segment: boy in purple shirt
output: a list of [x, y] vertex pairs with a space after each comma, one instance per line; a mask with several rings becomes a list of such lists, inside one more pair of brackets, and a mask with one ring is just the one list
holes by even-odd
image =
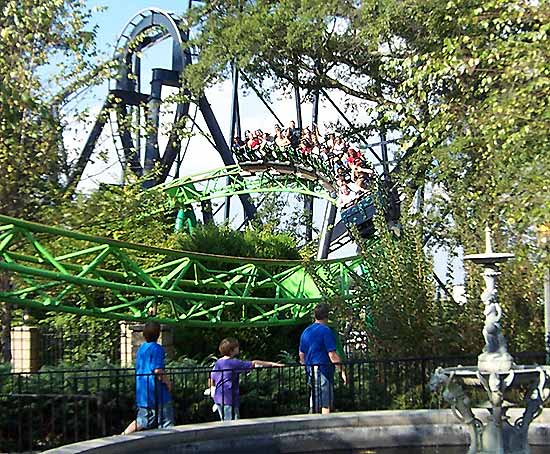
[[240, 373], [249, 371], [255, 367], [282, 367], [285, 365], [278, 363], [258, 360], [248, 361], [244, 361], [234, 358], [239, 354], [240, 350], [238, 341], [233, 338], [226, 338], [221, 341], [219, 345], [219, 351], [223, 356], [215, 362], [210, 378], [210, 386], [215, 386], [214, 396], [213, 396], [221, 421], [239, 419], [239, 406], [240, 402], [239, 391], [239, 375]]

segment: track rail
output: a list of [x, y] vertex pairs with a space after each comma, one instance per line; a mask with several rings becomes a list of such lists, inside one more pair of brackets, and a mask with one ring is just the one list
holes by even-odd
[[224, 167], [178, 179], [156, 187], [166, 193], [173, 199], [182, 205], [236, 195], [243, 194], [275, 192], [285, 192], [301, 194], [323, 199], [334, 205], [337, 204], [332, 184], [314, 171], [310, 169], [293, 164], [269, 162], [259, 162], [242, 164]]
[[162, 323], [209, 327], [265, 326], [295, 324], [309, 316], [313, 307], [327, 297], [337, 294], [344, 299], [352, 298], [353, 282], [364, 277], [361, 257], [352, 257], [343, 259], [306, 262], [287, 260], [274, 260], [220, 256], [159, 248], [93, 236], [0, 215], [0, 269], [9, 272], [14, 284], [13, 288], [0, 292], [0, 300], [21, 306], [48, 311], [66, 312], [111, 319], [138, 321], [148, 319], [155, 319]]

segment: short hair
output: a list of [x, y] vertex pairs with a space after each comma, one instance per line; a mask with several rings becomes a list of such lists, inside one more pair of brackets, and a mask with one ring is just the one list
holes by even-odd
[[329, 314], [330, 310], [328, 304], [322, 303], [316, 306], [314, 310], [314, 314], [315, 320], [324, 320], [329, 318]]
[[237, 339], [233, 338], [224, 338], [220, 343], [218, 348], [220, 353], [225, 356], [230, 356], [231, 352], [236, 348], [239, 347], [239, 343]]
[[160, 332], [161, 328], [159, 323], [157, 322], [147, 322], [144, 327], [143, 330], [143, 335], [146, 341], [149, 342], [156, 342], [160, 336]]

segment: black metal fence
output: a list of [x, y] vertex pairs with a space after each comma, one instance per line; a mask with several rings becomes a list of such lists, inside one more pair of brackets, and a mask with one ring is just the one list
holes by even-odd
[[[82, 440], [121, 433], [129, 422], [135, 418], [135, 374], [133, 369], [48, 371], [31, 374], [0, 374], [0, 450], [6, 452], [39, 451]], [[349, 384], [345, 385], [337, 379], [335, 385], [335, 407], [337, 411], [354, 411], [390, 409], [438, 408], [442, 403], [429, 390], [430, 376], [438, 366], [466, 365], [475, 363], [475, 356], [456, 358], [417, 358], [357, 361], [345, 363]], [[299, 365], [288, 365], [282, 368], [255, 369], [240, 378], [241, 399], [240, 412], [242, 418], [250, 418], [307, 413], [309, 409], [309, 389], [304, 368]], [[218, 420], [212, 409], [213, 401], [204, 395], [211, 368], [174, 368], [167, 371], [173, 384], [173, 396], [176, 424], [183, 424]], [[521, 355], [521, 362], [544, 363], [544, 354]]]
[[96, 346], [95, 350], [97, 355], [102, 355], [105, 360], [115, 364], [120, 363], [121, 355], [121, 346], [125, 346], [124, 338], [126, 334], [121, 332], [118, 326], [114, 329], [106, 330], [103, 334], [103, 341], [101, 344], [101, 349], [97, 349], [97, 337], [93, 333], [89, 333], [80, 331], [63, 329], [57, 329], [41, 326], [39, 330], [40, 347], [36, 349], [40, 354], [39, 360], [41, 365], [55, 366], [63, 362], [72, 362], [83, 363], [89, 356], [89, 352], [93, 350], [91, 345]]
[[[61, 327], [54, 327], [46, 325], [33, 326], [33, 340], [37, 343], [30, 352], [28, 342], [14, 338], [12, 333], [11, 349], [13, 357], [28, 358], [31, 354], [35, 362], [40, 366], [57, 366], [63, 363], [74, 364], [84, 364], [100, 359], [105, 363], [118, 365], [131, 347], [128, 337], [132, 335], [122, 329], [117, 322], [107, 321], [101, 329], [102, 343], [97, 343], [97, 333], [84, 329]], [[13, 327], [17, 329], [22, 327]]]

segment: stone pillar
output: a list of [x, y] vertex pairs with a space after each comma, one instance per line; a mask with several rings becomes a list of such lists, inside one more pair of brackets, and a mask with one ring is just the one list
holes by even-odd
[[[121, 329], [120, 350], [121, 367], [133, 367], [137, 352], [141, 344], [146, 342], [142, 335], [144, 324], [139, 324], [123, 322], [120, 325]], [[165, 325], [161, 325], [161, 332], [158, 341], [159, 344], [164, 347], [167, 359], [173, 359], [175, 351], [174, 348], [173, 331], [172, 327]]]
[[169, 360], [173, 359], [175, 357], [174, 336], [174, 331], [172, 326], [166, 325], [161, 325], [161, 333], [158, 341], [160, 345], [162, 345], [165, 350], [166, 354], [166, 359]]
[[120, 322], [120, 361], [121, 367], [132, 367], [133, 358], [132, 351], [132, 326], [128, 323], [124, 322]]
[[11, 354], [12, 358], [11, 363], [13, 373], [30, 373], [38, 371], [41, 365], [39, 354], [40, 342], [38, 328], [34, 326], [18, 326], [11, 329]]

